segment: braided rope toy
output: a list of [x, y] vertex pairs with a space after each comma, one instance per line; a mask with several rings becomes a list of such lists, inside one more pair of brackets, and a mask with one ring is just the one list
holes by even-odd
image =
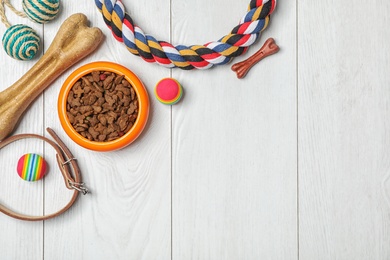
[[135, 25], [130, 15], [126, 13], [125, 8], [121, 0], [95, 0], [95, 3], [101, 13], [106, 24], [112, 31], [113, 35], [118, 42], [123, 42], [131, 53], [142, 57], [145, 61], [158, 64], [170, 68], [177, 67], [184, 70], [199, 69], [206, 69], [210, 68], [214, 65], [222, 65], [227, 63], [235, 57], [239, 56], [247, 51], [248, 47], [255, 43], [259, 37], [261, 32], [268, 26], [270, 15], [274, 10], [276, 5], [276, 0], [251, 0], [247, 12], [236, 27], [227, 35], [218, 40], [202, 45], [193, 45], [189, 46], [179, 45], [174, 46], [168, 42], [156, 40], [153, 36], [146, 35], [141, 28]]

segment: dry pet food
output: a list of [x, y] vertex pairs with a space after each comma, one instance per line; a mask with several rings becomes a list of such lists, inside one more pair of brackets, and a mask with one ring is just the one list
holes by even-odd
[[82, 77], [75, 83], [69, 93], [66, 107], [69, 120], [75, 130], [84, 137], [92, 141], [105, 142], [114, 140], [122, 136], [130, 130], [136, 121], [138, 114], [138, 99], [134, 89], [131, 85], [124, 77], [124, 75], [118, 75], [112, 72], [102, 71], [94, 71]]

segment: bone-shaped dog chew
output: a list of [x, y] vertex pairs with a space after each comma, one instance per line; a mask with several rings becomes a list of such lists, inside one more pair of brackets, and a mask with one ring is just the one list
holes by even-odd
[[236, 72], [237, 76], [237, 78], [242, 79], [240, 78], [246, 77], [245, 76], [251, 68], [253, 66], [257, 63], [264, 58], [273, 54], [279, 51], [279, 47], [276, 44], [273, 38], [269, 38], [260, 49], [259, 51], [258, 51], [249, 58], [241, 62], [234, 64], [231, 69]]
[[16, 82], [11, 86], [0, 93], [0, 140], [2, 140], [11, 133], [18, 122], [21, 116], [27, 108], [50, 84], [52, 82], [71, 66], [95, 50], [103, 39], [103, 34], [100, 29], [87, 27], [87, 17], [82, 14], [74, 14], [64, 21], [57, 33], [52, 43], [46, 52], [32, 68]]

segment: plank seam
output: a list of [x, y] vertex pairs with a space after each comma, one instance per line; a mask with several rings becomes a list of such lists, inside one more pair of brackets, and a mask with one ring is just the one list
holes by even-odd
[[297, 151], [296, 149], [297, 156], [296, 160], [297, 166], [296, 172], [297, 176], [297, 193], [296, 197], [297, 209], [297, 259], [299, 260], [300, 258], [300, 205], [299, 201], [300, 203], [299, 182], [299, 50], [298, 46], [299, 40], [299, 15], [298, 0], [296, 0], [296, 121], [296, 139]]

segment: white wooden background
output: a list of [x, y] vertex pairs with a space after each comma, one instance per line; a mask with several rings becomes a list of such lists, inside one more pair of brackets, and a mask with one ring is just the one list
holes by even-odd
[[[15, 133], [29, 133], [46, 134], [44, 130], [48, 126], [56, 130], [78, 159], [85, 181], [93, 194], [81, 197], [70, 210], [56, 219], [40, 222], [23, 222], [0, 214], [0, 259], [262, 259], [390, 259], [390, 205], [386, 205], [384, 193], [390, 196], [390, 183], [381, 183], [390, 170], [390, 110], [390, 34], [389, 23], [390, 3], [384, 0], [362, 1], [339, 1], [279, 0], [270, 25], [249, 53], [234, 60], [239, 62], [256, 51], [268, 37], [274, 37], [280, 46], [280, 52], [256, 65], [244, 80], [237, 80], [229, 65], [205, 71], [190, 71], [170, 70], [145, 62], [127, 52], [124, 46], [114, 40], [92, 1], [62, 0], [62, 11], [56, 20], [43, 27], [7, 12], [11, 24], [26, 23], [36, 29], [42, 37], [44, 50], [49, 46], [59, 26], [70, 14], [81, 12], [87, 15], [92, 25], [100, 27], [106, 35], [105, 41], [96, 52], [72, 68], [54, 82], [26, 113]], [[60, 126], [56, 110], [57, 97], [64, 79], [76, 68], [87, 62], [105, 60], [120, 63], [134, 71], [142, 79], [151, 95], [155, 83], [163, 77], [175, 77], [185, 88], [184, 100], [172, 107], [161, 105], [152, 95], [150, 120], [142, 136], [130, 146], [117, 152], [102, 153], [85, 150], [70, 140]], [[161, 0], [137, 1], [123, 0], [128, 11], [143, 30], [159, 39], [182, 44], [198, 44], [217, 39], [231, 30], [245, 12], [249, 0], [199, 0], [195, 1]], [[1, 150], [0, 203], [27, 214], [53, 213], [65, 204], [71, 194], [65, 187], [54, 160], [54, 151], [39, 140], [18, 142]], [[50, 172], [44, 181], [31, 184], [20, 180], [15, 171], [17, 159], [25, 152], [36, 152], [44, 155], [50, 165]], [[0, 51], [0, 91], [11, 85], [37, 61], [23, 62], [13, 60]], [[20, 10], [22, 4], [11, 1]]]

